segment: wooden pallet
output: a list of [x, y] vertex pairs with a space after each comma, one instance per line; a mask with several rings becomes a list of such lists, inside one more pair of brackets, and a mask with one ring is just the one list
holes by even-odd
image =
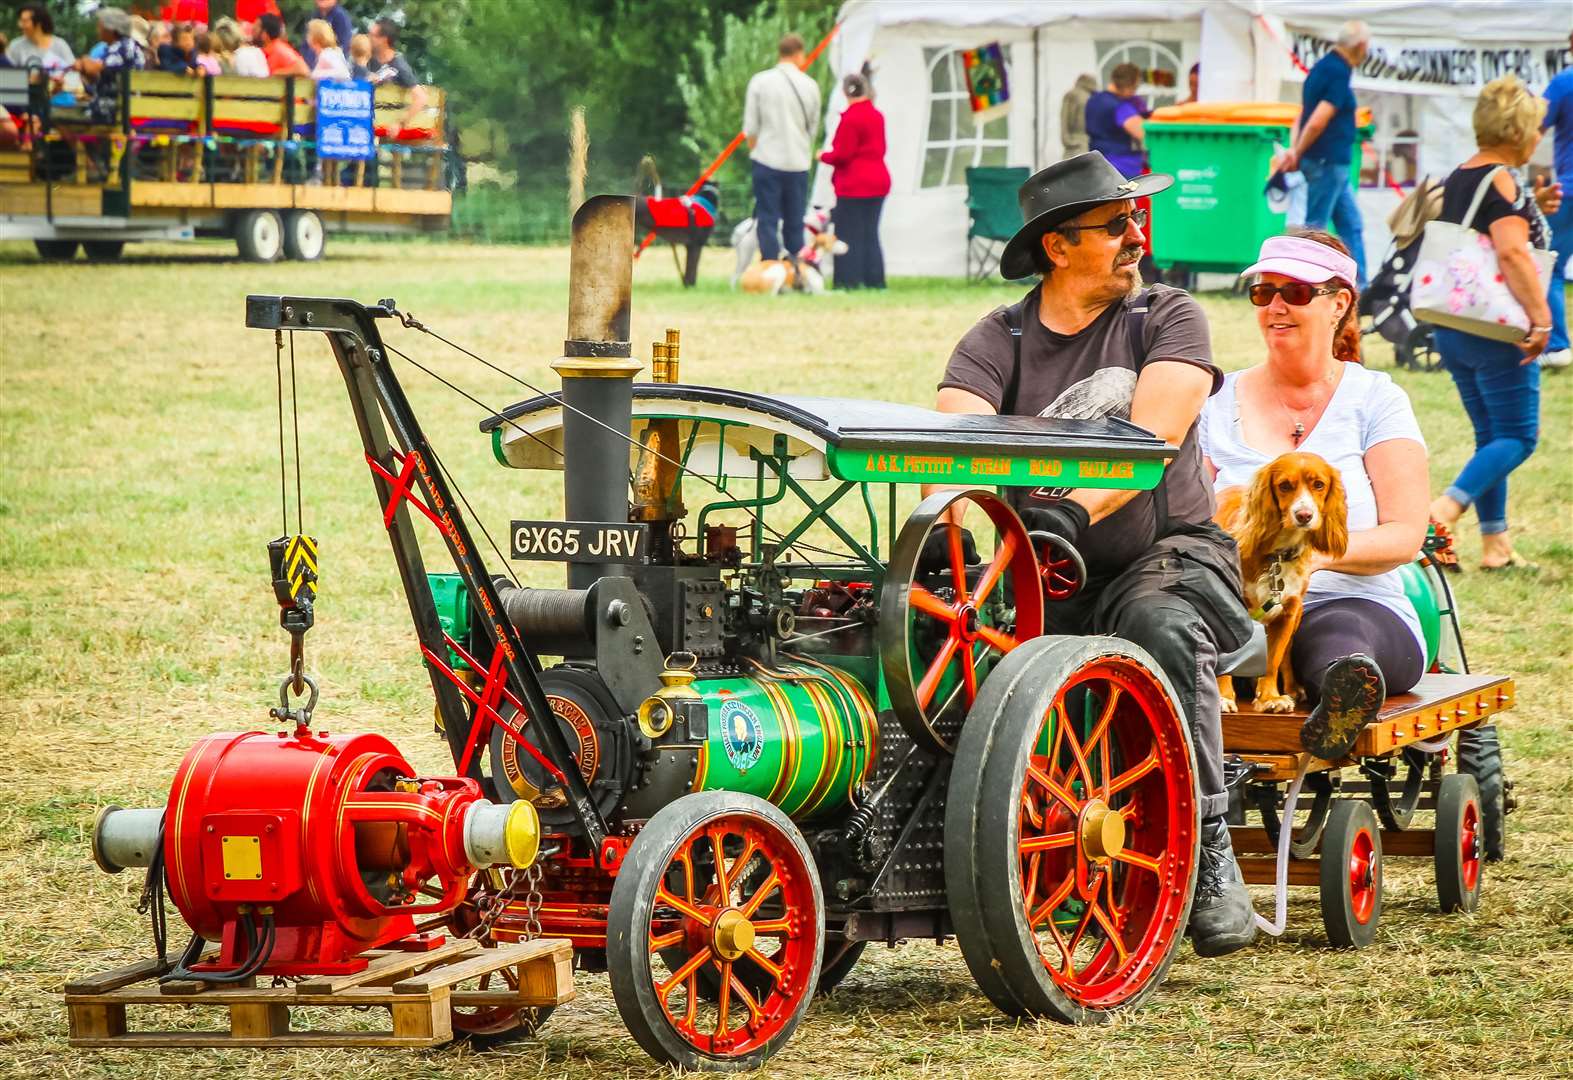
[[[451, 1007], [536, 1007], [560, 1005], [574, 998], [571, 945], [566, 939], [548, 938], [488, 949], [473, 940], [457, 939], [428, 952], [374, 950], [364, 954], [370, 961], [366, 969], [350, 975], [312, 977], [283, 987], [211, 986], [200, 982], [153, 982], [168, 968], [151, 959], [67, 984], [65, 994], [72, 1047], [430, 1047], [452, 1039]], [[349, 1007], [382, 1006], [391, 1013], [391, 1030], [290, 1030], [290, 1009], [304, 1006]], [[229, 1030], [127, 1030], [127, 1006], [146, 1007], [166, 1015], [176, 1009], [228, 1009]], [[459, 990], [456, 985], [513, 966], [520, 977], [518, 989]]]

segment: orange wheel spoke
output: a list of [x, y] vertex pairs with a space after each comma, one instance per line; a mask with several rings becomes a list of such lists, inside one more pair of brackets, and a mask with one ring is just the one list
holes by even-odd
[[691, 900], [695, 900], [695, 891], [694, 870], [690, 849], [685, 845], [678, 854], [677, 858], [682, 862], [684, 875], [685, 897]]
[[1021, 840], [1018, 845], [1019, 853], [1024, 854], [1040, 852], [1054, 849], [1072, 847], [1075, 842], [1075, 834], [1070, 832], [1060, 833], [1037, 836]]
[[713, 857], [715, 865], [715, 874], [720, 897], [720, 902], [724, 904], [729, 893], [730, 885], [726, 865], [724, 849], [725, 839], [725, 831], [711, 830], [707, 833], [711, 843]]
[[760, 952], [755, 948], [750, 948], [745, 954], [756, 964], [770, 975], [775, 982], [779, 984], [784, 973], [784, 967]]
[[1093, 905], [1089, 903], [1084, 912], [1065, 949], [1067, 964], [1072, 974], [1074, 974], [1074, 954], [1093, 918]]
[[1080, 803], [1063, 787], [1045, 772], [1030, 764], [1028, 764], [1026, 772], [1027, 777], [1042, 787], [1053, 797], [1074, 813], [1079, 813], [1081, 808]]
[[1024, 890], [1024, 910], [1031, 912], [1035, 901], [1042, 855], [1041, 851], [1032, 851], [1028, 859], [1028, 864], [1023, 876], [1026, 882]]
[[972, 598], [975, 606], [981, 606], [1000, 579], [1014, 555], [1017, 541], [1015, 534], [1007, 532], [1003, 535], [993, 560], [980, 578]]
[[980, 625], [978, 629], [978, 636], [1002, 654], [1008, 652], [1021, 643], [1014, 637], [990, 626]]
[[978, 657], [970, 643], [964, 651], [963, 656], [962, 673], [963, 685], [965, 689], [967, 703], [969, 707], [976, 699], [978, 687], [976, 668]]
[[779, 889], [781, 882], [778, 874], [773, 868], [769, 876], [741, 909], [742, 915], [746, 918], [751, 918], [767, 898]]
[[1107, 786], [1105, 795], [1112, 796], [1136, 783], [1150, 773], [1162, 769], [1156, 744], [1146, 757], [1139, 763], [1112, 779]]
[[683, 942], [685, 935], [683, 929], [678, 929], [666, 934], [659, 935], [651, 938], [649, 944], [652, 953], [678, 946]]
[[655, 896], [656, 903], [663, 903], [675, 909], [682, 914], [693, 919], [708, 928], [711, 924], [711, 918], [703, 913], [698, 907], [686, 900], [676, 897], [663, 886], [658, 886]]
[[685, 1014], [683, 1025], [692, 1030], [694, 1027], [697, 1016], [698, 997], [697, 990], [697, 973], [690, 973], [685, 982], [686, 996]]
[[754, 926], [756, 936], [784, 936], [789, 937], [793, 936], [790, 916], [784, 916], [778, 919], [755, 921]]
[[964, 603], [968, 601], [966, 582], [966, 563], [961, 538], [961, 529], [959, 524], [951, 523], [948, 527], [947, 537], [951, 568], [953, 577], [952, 583], [959, 602]]
[[1034, 930], [1047, 919], [1052, 929], [1052, 913], [1065, 902], [1075, 887], [1075, 875], [1073, 870], [1066, 878], [1035, 911], [1029, 913], [1029, 926]]
[[1128, 849], [1112, 856], [1117, 861], [1149, 871], [1154, 874], [1161, 876], [1161, 865], [1158, 858]]
[[712, 953], [709, 947], [704, 947], [693, 954], [665, 981], [657, 984], [656, 988], [658, 995], [664, 1004], [672, 991], [678, 984], [688, 981], [703, 964], [711, 960]]
[[1089, 902], [1089, 908], [1093, 917], [1099, 924], [1113, 946], [1117, 957], [1121, 963], [1128, 957], [1129, 953], [1112, 920], [1104, 911], [1099, 901], [1095, 899]]
[[731, 961], [720, 961], [718, 965], [720, 973], [720, 986], [717, 1005], [717, 1016], [714, 1034], [718, 1036], [725, 1034], [728, 1030], [729, 1008], [733, 985], [735, 981]]
[[1074, 725], [1068, 720], [1062, 698], [1055, 706], [1060, 718], [1060, 726], [1063, 730], [1066, 743], [1069, 747], [1076, 766], [1082, 777], [1086, 792], [1090, 795], [1095, 790], [1092, 780], [1091, 772], [1081, 744], [1072, 729]]
[[926, 708], [932, 700], [941, 680], [959, 645], [958, 639], [953, 635], [946, 639], [935, 659], [930, 665], [917, 689], [917, 699], [920, 708]]
[[1105, 786], [1108, 782], [1111, 770], [1110, 759], [1110, 748], [1107, 737], [1110, 725], [1122, 691], [1118, 685], [1111, 685], [1109, 696], [1098, 720], [1088, 738], [1085, 750], [1090, 756], [1096, 747], [1100, 768], [1100, 778]]
[[762, 1008], [735, 973], [730, 973], [729, 977], [733, 991], [743, 1003], [749, 1012], [749, 1018], [747, 1022], [750, 1027], [758, 1023], [762, 1016]]
[[910, 607], [949, 623], [956, 620], [956, 612], [953, 608], [923, 586], [914, 584], [908, 594], [908, 602]]

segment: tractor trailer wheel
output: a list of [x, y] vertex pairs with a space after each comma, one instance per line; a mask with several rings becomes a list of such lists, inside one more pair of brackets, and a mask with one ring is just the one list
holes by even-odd
[[283, 220], [283, 253], [290, 259], [300, 261], [315, 261], [322, 258], [325, 247], [325, 232], [321, 216], [312, 210], [293, 210], [285, 213]]
[[45, 261], [69, 261], [74, 259], [79, 245], [77, 241], [67, 240], [34, 240], [34, 246], [41, 259]]
[[278, 260], [283, 252], [284, 240], [284, 230], [278, 213], [272, 210], [250, 210], [244, 212], [238, 217], [235, 228], [235, 236], [239, 256], [245, 261], [266, 263]]

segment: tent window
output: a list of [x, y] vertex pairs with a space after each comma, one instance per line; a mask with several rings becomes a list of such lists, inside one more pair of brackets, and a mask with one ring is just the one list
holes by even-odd
[[1403, 187], [1411, 186], [1416, 180], [1419, 170], [1419, 142], [1416, 97], [1409, 94], [1374, 92], [1362, 92], [1360, 104], [1369, 106], [1372, 110], [1375, 127], [1372, 139], [1363, 146], [1359, 185], [1363, 188], [1386, 188], [1389, 180]]
[[1178, 103], [1184, 82], [1181, 59], [1182, 45], [1179, 40], [1163, 41], [1139, 39], [1118, 41], [1102, 40], [1095, 43], [1101, 86], [1108, 86], [1114, 68], [1123, 63], [1132, 63], [1142, 71], [1142, 77], [1138, 92], [1152, 109]]
[[929, 77], [928, 113], [919, 188], [932, 188], [964, 185], [966, 167], [978, 165], [1005, 165], [1008, 157], [1008, 116], [998, 116], [981, 127], [974, 123], [959, 51], [953, 48], [925, 48], [924, 55]]

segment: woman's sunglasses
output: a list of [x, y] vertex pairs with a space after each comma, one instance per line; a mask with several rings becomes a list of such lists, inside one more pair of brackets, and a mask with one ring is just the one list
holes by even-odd
[[1291, 282], [1280, 285], [1265, 283], [1259, 283], [1249, 286], [1248, 293], [1251, 303], [1258, 307], [1267, 307], [1276, 295], [1281, 295], [1286, 304], [1297, 307], [1307, 305], [1315, 296], [1332, 294], [1340, 291], [1340, 287], [1335, 285], [1314, 285], [1303, 282]]
[[1149, 210], [1139, 209], [1133, 212], [1121, 213], [1105, 223], [1089, 225], [1064, 225], [1056, 227], [1056, 231], [1064, 232], [1103, 229], [1110, 237], [1119, 237], [1124, 234], [1129, 224], [1133, 221], [1139, 230], [1145, 228], [1149, 219]]

